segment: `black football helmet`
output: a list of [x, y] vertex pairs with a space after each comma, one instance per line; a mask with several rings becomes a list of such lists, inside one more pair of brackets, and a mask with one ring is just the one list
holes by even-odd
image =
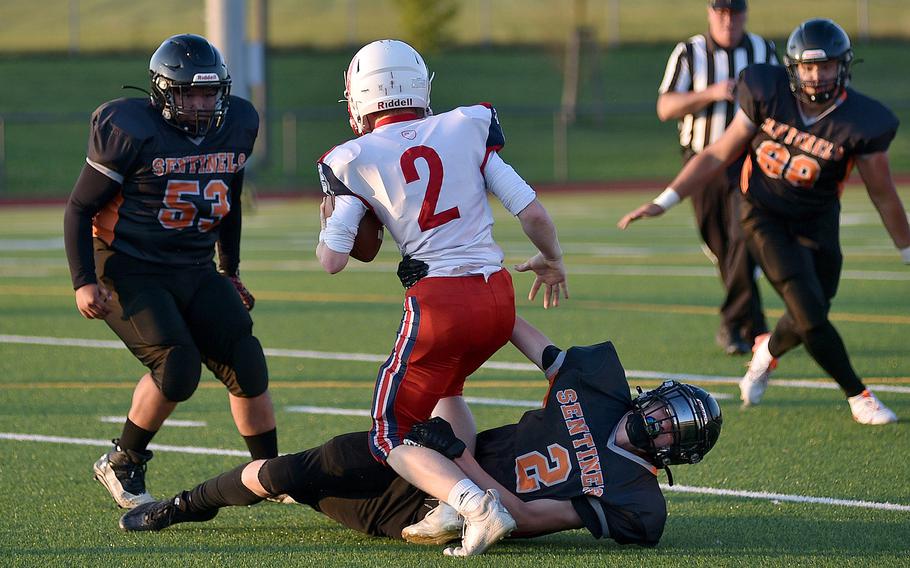
[[[786, 52], [783, 58], [789, 78], [790, 89], [799, 100], [811, 103], [826, 103], [839, 95], [850, 81], [850, 68], [854, 55], [849, 37], [843, 29], [830, 19], [811, 19], [802, 23], [790, 34], [786, 47]], [[810, 85], [816, 90], [812, 95], [805, 92], [806, 83], [800, 79], [796, 64], [820, 62], [834, 60], [839, 61], [838, 72], [835, 81], [827, 84], [820, 83]]]
[[[228, 107], [231, 79], [221, 54], [205, 37], [191, 34], [182, 34], [167, 38], [153, 54], [149, 63], [152, 102], [160, 111], [165, 121], [191, 136], [204, 136], [208, 131], [221, 125]], [[218, 89], [217, 101], [213, 110], [187, 110], [182, 105], [184, 90], [191, 87], [214, 87]]]
[[[662, 468], [675, 464], [693, 464], [699, 462], [715, 445], [720, 434], [722, 423], [721, 409], [714, 397], [699, 387], [674, 381], [666, 381], [656, 389], [641, 393], [633, 402], [633, 416], [628, 422], [627, 430], [633, 443], [647, 453], [657, 467]], [[668, 444], [657, 447], [654, 442], [655, 437], [672, 433], [672, 441]], [[663, 424], [670, 420], [670, 429]]]

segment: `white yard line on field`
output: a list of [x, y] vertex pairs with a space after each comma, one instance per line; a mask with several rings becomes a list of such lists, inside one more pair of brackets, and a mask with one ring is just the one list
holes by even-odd
[[[910, 505], [871, 501], [772, 493], [767, 492], [675, 485], [671, 487], [662, 484], [661, 488], [665, 491], [751, 499], [803, 503], [905, 512], [910, 512]], [[108, 440], [60, 437], [17, 433], [0, 433], [0, 440], [78, 445], [110, 448], [111, 444]], [[148, 448], [154, 451], [209, 455], [235, 456], [248, 458], [248, 452], [236, 450], [151, 444]]]
[[[706, 264], [661, 266], [630, 264], [594, 264], [572, 263], [572, 276], [619, 276], [650, 277], [655, 276], [678, 277], [717, 278], [717, 269]], [[66, 265], [54, 259], [31, 257], [0, 258], [0, 268], [4, 268], [4, 275], [16, 276], [18, 271], [28, 271], [38, 275], [49, 275], [55, 270], [66, 271]], [[323, 272], [322, 268], [316, 260], [290, 260], [244, 260], [244, 272]], [[905, 270], [844, 270], [840, 277], [845, 280], [874, 281], [910, 281], [910, 274]], [[602, 246], [591, 253], [606, 258], [620, 256], [638, 257], [653, 254], [667, 254], [672, 251], [631, 248], [614, 248]], [[9, 251], [56, 250], [56, 246], [45, 248], [50, 241], [31, 240], [13, 241], [0, 241], [0, 253]], [[358, 264], [355, 270], [363, 272], [394, 272], [398, 265], [390, 258], [385, 260], [381, 257], [370, 264]], [[896, 257], [896, 253], [889, 251], [881, 255]], [[520, 256], [525, 253], [516, 251], [516, 255]], [[692, 249], [691, 253], [696, 254], [698, 249]]]
[[[171, 427], [206, 427], [207, 423], [203, 421], [185, 420], [171, 419], [170, 418], [166, 420], [167, 425]], [[105, 423], [123, 424], [127, 417], [125, 416], [103, 416], [99, 418], [100, 422]]]
[[[111, 340], [94, 340], [88, 339], [9, 335], [0, 334], [0, 344], [19, 344], [110, 349], [126, 349], [122, 342]], [[266, 356], [324, 360], [333, 360], [371, 362], [383, 362], [388, 358], [388, 354], [373, 354], [280, 349], [263, 349]], [[673, 373], [635, 369], [626, 371], [627, 378], [653, 380], [678, 380], [686, 382], [701, 383], [736, 384], [741, 377], [712, 375]], [[819, 382], [802, 380], [789, 380], [771, 379], [770, 385], [793, 388], [807, 388], [831, 390], [839, 388], [837, 384], [832, 381]], [[480, 368], [521, 372], [539, 372], [536, 366], [529, 363], [518, 363], [489, 361]], [[870, 384], [869, 387], [877, 391], [910, 394], [910, 386], [879, 384]]]

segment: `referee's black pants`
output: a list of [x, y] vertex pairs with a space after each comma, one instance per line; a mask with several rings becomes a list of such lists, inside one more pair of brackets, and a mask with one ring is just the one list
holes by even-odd
[[758, 335], [767, 332], [768, 328], [763, 311], [759, 291], [754, 277], [756, 264], [746, 245], [740, 221], [740, 207], [741, 197], [739, 177], [743, 161], [739, 160], [714, 178], [702, 190], [692, 195], [692, 203], [699, 232], [703, 241], [716, 259], [725, 293], [720, 309], [721, 325], [734, 335], [739, 334], [748, 344]]

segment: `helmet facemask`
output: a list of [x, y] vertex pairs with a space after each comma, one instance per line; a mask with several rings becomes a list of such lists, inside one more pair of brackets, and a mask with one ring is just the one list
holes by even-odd
[[[838, 66], [837, 74], [833, 80], [823, 82], [819, 80], [813, 81], [803, 80], [799, 75], [798, 63], [818, 63], [829, 61], [828, 57], [816, 59], [804, 59], [800, 61], [796, 61], [785, 55], [784, 60], [789, 80], [791, 90], [800, 101], [807, 103], [824, 104], [838, 97], [848, 84], [851, 77], [850, 68], [853, 58], [852, 49], [843, 57], [836, 59]], [[807, 92], [807, 87], [812, 88], [812, 93]]]
[[[205, 81], [177, 82], [162, 76], [152, 79], [152, 88], [153, 98], [160, 109], [164, 119], [189, 135], [194, 137], [206, 135], [210, 130], [218, 128], [222, 124], [228, 105], [231, 83], [230, 79], [212, 82]], [[190, 109], [184, 104], [185, 98], [191, 88], [211, 88], [217, 90], [214, 106], [210, 109]]]
[[[220, 52], [203, 37], [191, 34], [182, 34], [166, 39], [152, 56], [149, 65], [152, 104], [160, 111], [165, 121], [190, 136], [203, 136], [222, 125], [229, 103], [231, 79]], [[193, 88], [198, 89], [214, 89], [215, 100], [210, 108], [196, 109], [184, 104]]]
[[341, 102], [346, 102], [352, 131], [359, 136], [372, 130], [365, 117], [376, 112], [395, 109], [414, 108], [428, 116], [432, 114], [429, 105], [432, 78], [420, 54], [409, 45], [397, 40], [379, 40], [366, 45], [356, 53], [344, 75], [345, 88]]
[[647, 454], [658, 468], [665, 468], [669, 465], [698, 463], [715, 444], [719, 435], [722, 422], [720, 407], [711, 395], [696, 386], [666, 380], [658, 389], [641, 393], [633, 402], [633, 413], [627, 422], [626, 429], [630, 442]]
[[[849, 37], [843, 29], [830, 19], [811, 19], [800, 24], [789, 36], [783, 60], [788, 75], [790, 90], [802, 103], [823, 104], [838, 98], [849, 83], [851, 77], [850, 70], [854, 55]], [[837, 71], [834, 79], [829, 81], [805, 81], [800, 77], [798, 64], [821, 63], [827, 61], [837, 61]], [[807, 92], [807, 87], [812, 89], [812, 93]]]

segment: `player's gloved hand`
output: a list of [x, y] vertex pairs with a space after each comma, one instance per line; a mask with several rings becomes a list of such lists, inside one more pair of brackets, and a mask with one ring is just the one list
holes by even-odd
[[901, 248], [900, 252], [902, 260], [904, 264], [910, 264], [910, 247], [906, 247], [902, 249]]
[[252, 310], [255, 304], [255, 298], [249, 290], [244, 285], [237, 274], [227, 276], [230, 281], [238, 293], [244, 306], [248, 311]]
[[463, 454], [467, 446], [455, 434], [450, 424], [441, 417], [435, 417], [427, 421], [415, 424], [404, 438], [404, 444], [432, 449], [453, 460]]
[[426, 262], [413, 258], [409, 255], [405, 255], [402, 260], [398, 265], [397, 274], [402, 284], [405, 288], [409, 288], [418, 282], [422, 278], [428, 274], [429, 265]]

